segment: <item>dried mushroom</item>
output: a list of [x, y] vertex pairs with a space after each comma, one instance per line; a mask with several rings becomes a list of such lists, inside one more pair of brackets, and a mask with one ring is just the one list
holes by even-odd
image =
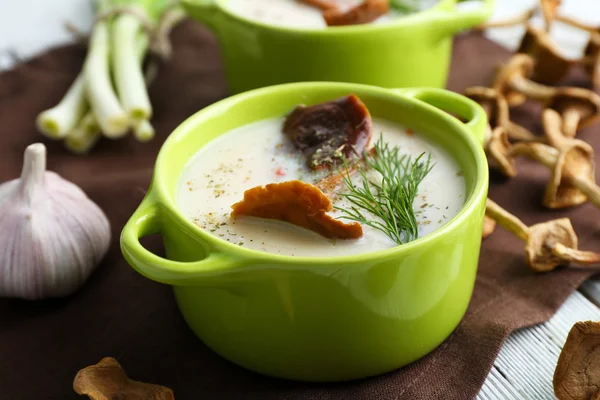
[[484, 239], [488, 237], [495, 231], [496, 225], [496, 221], [486, 215], [484, 218], [483, 226], [482, 239]]
[[509, 117], [509, 108], [505, 99], [494, 89], [485, 87], [475, 86], [465, 90], [464, 95], [481, 105], [486, 113], [492, 130], [498, 127], [503, 127], [506, 131], [509, 138], [516, 140], [536, 140], [536, 136], [525, 128], [512, 122]]
[[328, 215], [333, 208], [331, 201], [320, 189], [313, 185], [297, 180], [277, 183], [254, 187], [245, 191], [243, 200], [232, 205], [232, 217], [248, 216], [271, 219], [287, 222], [310, 230], [328, 238], [349, 239], [356, 239], [361, 237], [363, 233], [361, 224], [357, 222], [347, 224]]
[[516, 54], [510, 58], [508, 62], [501, 66], [495, 79], [492, 87], [498, 91], [505, 98], [510, 106], [516, 106], [525, 102], [528, 98], [540, 101], [546, 101], [552, 97], [555, 93], [556, 89], [534, 82], [528, 78], [534, 71], [535, 62], [533, 58], [526, 54]]
[[506, 130], [502, 127], [495, 127], [493, 130], [489, 138], [484, 145], [485, 151], [489, 158], [493, 160], [502, 174], [508, 177], [514, 177], [516, 174], [515, 163], [513, 158], [510, 153], [511, 145], [508, 139]]
[[553, 379], [554, 392], [558, 400], [591, 400], [600, 398], [600, 322], [594, 321], [576, 322], [571, 329], [558, 359]]
[[580, 88], [559, 88], [555, 94], [546, 105], [548, 107], [560, 113], [563, 120], [562, 127], [562, 131], [564, 135], [570, 138], [575, 137], [578, 130], [596, 122], [600, 115], [600, 96], [589, 90]]
[[561, 117], [555, 111], [546, 109], [543, 114], [544, 129], [551, 146], [539, 143], [520, 143], [512, 147], [511, 155], [516, 156], [520, 155], [537, 161], [552, 170], [552, 177], [546, 189], [544, 200], [544, 205], [552, 209], [571, 207], [581, 204], [589, 200], [600, 208], [600, 190], [595, 182], [595, 168], [594, 153], [592, 147], [582, 141], [565, 137], [561, 131]]
[[307, 158], [308, 167], [315, 170], [330, 168], [340, 163], [344, 159], [349, 160], [360, 158], [370, 142], [372, 134], [372, 121], [369, 111], [363, 102], [356, 95], [351, 95], [336, 100], [310, 106], [297, 106], [285, 120], [283, 131], [292, 142]]
[[365, 1], [347, 10], [345, 10], [338, 8], [325, 10], [323, 16], [328, 26], [337, 26], [363, 24], [372, 22], [384, 15], [389, 11], [389, 0], [365, 0]]
[[[582, 266], [596, 264], [600, 258], [600, 254], [597, 254], [595, 259], [591, 259], [588, 255], [597, 253], [579, 251], [577, 237], [569, 219], [563, 218], [533, 225], [529, 227], [516, 217], [505, 210], [488, 198], [486, 205], [486, 215], [494, 220], [501, 226], [527, 243], [525, 249], [527, 265], [535, 272], [546, 272], [551, 271], [562, 265], [567, 266], [571, 264]], [[570, 249], [566, 253], [564, 249]], [[583, 255], [588, 256], [587, 260]], [[557, 247], [560, 251], [556, 251]]]
[[114, 400], [118, 399], [137, 400], [174, 400], [174, 395], [172, 389], [157, 385], [139, 382], [129, 379], [119, 363], [113, 358], [104, 358], [98, 364], [87, 367], [79, 371], [76, 376], [73, 383], [73, 387], [76, 393], [82, 395], [86, 395], [93, 400]]
[[600, 88], [600, 32], [592, 32], [589, 40], [584, 51], [584, 68], [587, 73], [590, 77], [592, 81], [593, 87], [597, 89]]
[[558, 9], [562, 2], [562, 0], [540, 0], [540, 4], [542, 13], [544, 19], [545, 25], [547, 32], [550, 28], [551, 24], [556, 18], [558, 13]]
[[496, 28], [511, 27], [517, 25], [524, 24], [530, 20], [535, 14], [535, 8], [530, 8], [519, 14], [515, 16], [502, 20], [487, 22], [474, 28], [481, 30], [491, 28]]
[[560, 54], [559, 50], [551, 40], [547, 32], [530, 25], [528, 25], [517, 52], [530, 55], [535, 61], [531, 79], [538, 83], [551, 85], [555, 84], [565, 78], [575, 61], [567, 59]]

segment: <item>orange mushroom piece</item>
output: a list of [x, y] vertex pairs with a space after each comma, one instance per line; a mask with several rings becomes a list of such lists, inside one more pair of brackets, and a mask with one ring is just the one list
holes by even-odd
[[510, 58], [508, 62], [501, 66], [497, 74], [492, 87], [498, 91], [507, 101], [510, 106], [516, 106], [525, 102], [528, 98], [539, 101], [548, 101], [556, 93], [556, 89], [551, 87], [534, 82], [528, 78], [534, 71], [535, 61], [532, 57], [526, 54], [516, 54]]
[[593, 148], [583, 141], [565, 137], [561, 130], [561, 116], [555, 111], [548, 109], [543, 112], [543, 125], [550, 145], [539, 143], [520, 143], [513, 146], [510, 152], [512, 156], [524, 156], [540, 163], [552, 171], [551, 181], [547, 185], [543, 203], [547, 207], [553, 209], [571, 207], [584, 203], [588, 200], [593, 203], [596, 207], [600, 207], [600, 188], [595, 182], [595, 164]]
[[332, 217], [326, 213], [334, 210], [331, 201], [318, 187], [298, 180], [279, 183], [274, 183], [263, 186], [258, 186], [245, 191], [243, 200], [232, 205], [231, 218], [237, 218], [243, 216], [248, 216], [271, 219], [287, 222], [303, 228], [308, 229], [330, 239], [356, 239], [361, 237], [363, 233], [361, 224], [357, 222], [345, 223]]
[[489, 198], [486, 204], [486, 215], [497, 222], [501, 226], [522, 240], [526, 242], [525, 251], [527, 264], [533, 272], [549, 272], [560, 266], [578, 265], [583, 266], [597, 265], [600, 261], [600, 254], [578, 250], [578, 240], [569, 218], [563, 218], [528, 226], [515, 216], [511, 214]]
[[372, 22], [384, 15], [389, 11], [389, 0], [365, 0], [364, 2], [349, 9], [345, 10], [338, 8], [325, 10], [323, 16], [328, 26], [338, 26], [364, 24]]
[[565, 78], [576, 61], [567, 59], [561, 55], [559, 49], [554, 45], [547, 32], [530, 25], [528, 25], [517, 52], [530, 55], [535, 61], [532, 76], [532, 80], [542, 84], [553, 85]]
[[79, 371], [74, 379], [73, 386], [75, 392], [80, 395], [86, 395], [92, 400], [114, 400], [118, 399], [137, 400], [174, 400], [174, 395], [172, 390], [162, 386], [134, 381], [129, 378], [119, 363], [113, 358], [103, 358], [98, 364], [87, 367]]
[[510, 120], [508, 104], [498, 91], [492, 88], [477, 86], [468, 88], [464, 91], [464, 95], [478, 103], [484, 110], [488, 117], [489, 124], [492, 130], [498, 127], [503, 127], [506, 131], [510, 139], [519, 140], [524, 140], [528, 141], [538, 139], [534, 134], [527, 129], [515, 123]]
[[600, 365], [598, 361], [600, 357], [600, 321], [582, 321], [574, 324], [568, 335], [557, 362], [553, 378], [553, 384], [554, 392], [558, 400], [584, 400], [600, 398]]

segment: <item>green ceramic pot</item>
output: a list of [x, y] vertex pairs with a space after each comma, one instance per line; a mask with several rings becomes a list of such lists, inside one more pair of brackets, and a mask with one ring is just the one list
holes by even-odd
[[[426, 355], [450, 335], [465, 313], [472, 293], [477, 268], [488, 183], [488, 168], [481, 144], [487, 124], [484, 110], [468, 98], [440, 89], [387, 89], [365, 85], [336, 83], [301, 83], [276, 86], [251, 91], [223, 100], [200, 111], [181, 124], [168, 138], [158, 156], [151, 185], [144, 200], [123, 229], [121, 243], [123, 253], [130, 266], [149, 279], [173, 286], [178, 305], [189, 326], [206, 345], [225, 358], [248, 369], [272, 376], [309, 381], [338, 381], [377, 375], [408, 364]], [[344, 96], [354, 92], [364, 101], [373, 116], [395, 121], [438, 143], [453, 155], [464, 172], [466, 183], [466, 199], [463, 209], [439, 230], [408, 244], [385, 250], [354, 256], [319, 258], [285, 256], [256, 251], [224, 241], [199, 228], [178, 210], [175, 197], [179, 176], [191, 157], [205, 144], [234, 128], [259, 120], [284, 115], [299, 103], [314, 104]], [[156, 233], [163, 235], [166, 259], [151, 253], [140, 244], [138, 239]], [[461, 117], [465, 124], [441, 109]]]
[[452, 37], [458, 32], [483, 22], [491, 13], [494, 0], [485, 0], [480, 8], [470, 11], [460, 11], [456, 9], [456, 0], [443, 0], [434, 8], [407, 16], [387, 24], [334, 27], [323, 29], [294, 29], [267, 25], [237, 16], [229, 12], [223, 5], [228, 0], [182, 0], [183, 5], [192, 17], [208, 26], [216, 35], [220, 43], [227, 80], [232, 93], [283, 83], [309, 81], [332, 81], [361, 83], [391, 88], [408, 87], [444, 87], [447, 80], [451, 55]]

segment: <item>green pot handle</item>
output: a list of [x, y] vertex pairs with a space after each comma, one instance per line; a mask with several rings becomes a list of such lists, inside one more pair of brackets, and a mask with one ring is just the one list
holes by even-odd
[[458, 10], [455, 3], [449, 5], [449, 7], [440, 9], [436, 16], [430, 19], [432, 29], [436, 30], [442, 38], [481, 24], [487, 20], [493, 12], [495, 0], [482, 0], [481, 6], [472, 10]]
[[222, 271], [237, 265], [230, 257], [218, 252], [209, 252], [208, 256], [202, 260], [190, 262], [182, 262], [169, 260], [156, 255], [144, 248], [140, 242], [140, 238], [160, 233], [161, 229], [159, 207], [151, 200], [151, 196], [147, 196], [123, 228], [120, 239], [121, 250], [124, 257], [131, 267], [144, 276], [155, 281], [175, 286], [198, 285], [202, 278], [218, 275]]
[[215, 31], [216, 27], [215, 19], [216, 11], [217, 11], [216, 0], [180, 0], [180, 4], [189, 16], [198, 21], [200, 21], [210, 29]]
[[483, 145], [488, 123], [487, 116], [483, 108], [476, 102], [464, 96], [448, 90], [432, 88], [408, 88], [404, 89], [392, 89], [392, 91], [421, 101], [441, 110], [458, 116], [473, 133], [477, 140]]

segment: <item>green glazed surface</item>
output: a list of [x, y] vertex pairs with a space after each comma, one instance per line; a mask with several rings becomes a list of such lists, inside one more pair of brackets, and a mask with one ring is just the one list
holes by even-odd
[[313, 29], [293, 29], [268, 25], [246, 19], [230, 13], [223, 5], [227, 0], [181, 0], [189, 15], [214, 31], [220, 44], [227, 80], [232, 93], [283, 83], [309, 81], [329, 81], [361, 83], [391, 88], [408, 87], [445, 87], [450, 63], [453, 35], [480, 23], [487, 19], [493, 9], [493, 0], [485, 0], [480, 8], [470, 11], [460, 11], [456, 9], [456, 0], [443, 0], [434, 8], [407, 16], [386, 24], [337, 27], [317, 30]]
[[[187, 323], [205, 344], [224, 357], [248, 369], [272, 376], [308, 381], [340, 381], [376, 375], [401, 367], [426, 355], [448, 337], [463, 317], [471, 297], [477, 268], [488, 183], [488, 168], [481, 144], [487, 123], [484, 111], [477, 104], [462, 96], [440, 89], [390, 89], [347, 83], [299, 83], [264, 88], [237, 95], [214, 104], [193, 115], [172, 133], [159, 153], [151, 186], [144, 200], [124, 228], [121, 237], [121, 248], [128, 263], [146, 278], [173, 286], [178, 305]], [[372, 115], [398, 122], [438, 143], [453, 155], [463, 170], [466, 183], [466, 198], [464, 208], [441, 229], [411, 243], [385, 250], [348, 257], [313, 258], [284, 256], [255, 251], [226, 242], [199, 228], [177, 210], [175, 195], [180, 174], [192, 156], [206, 143], [236, 127], [267, 118], [284, 115], [299, 103], [313, 104], [344, 96], [354, 92], [366, 103]], [[163, 236], [168, 260], [157, 256], [142, 247], [138, 238], [159, 232]], [[466, 125], [439, 108], [460, 116]]]

